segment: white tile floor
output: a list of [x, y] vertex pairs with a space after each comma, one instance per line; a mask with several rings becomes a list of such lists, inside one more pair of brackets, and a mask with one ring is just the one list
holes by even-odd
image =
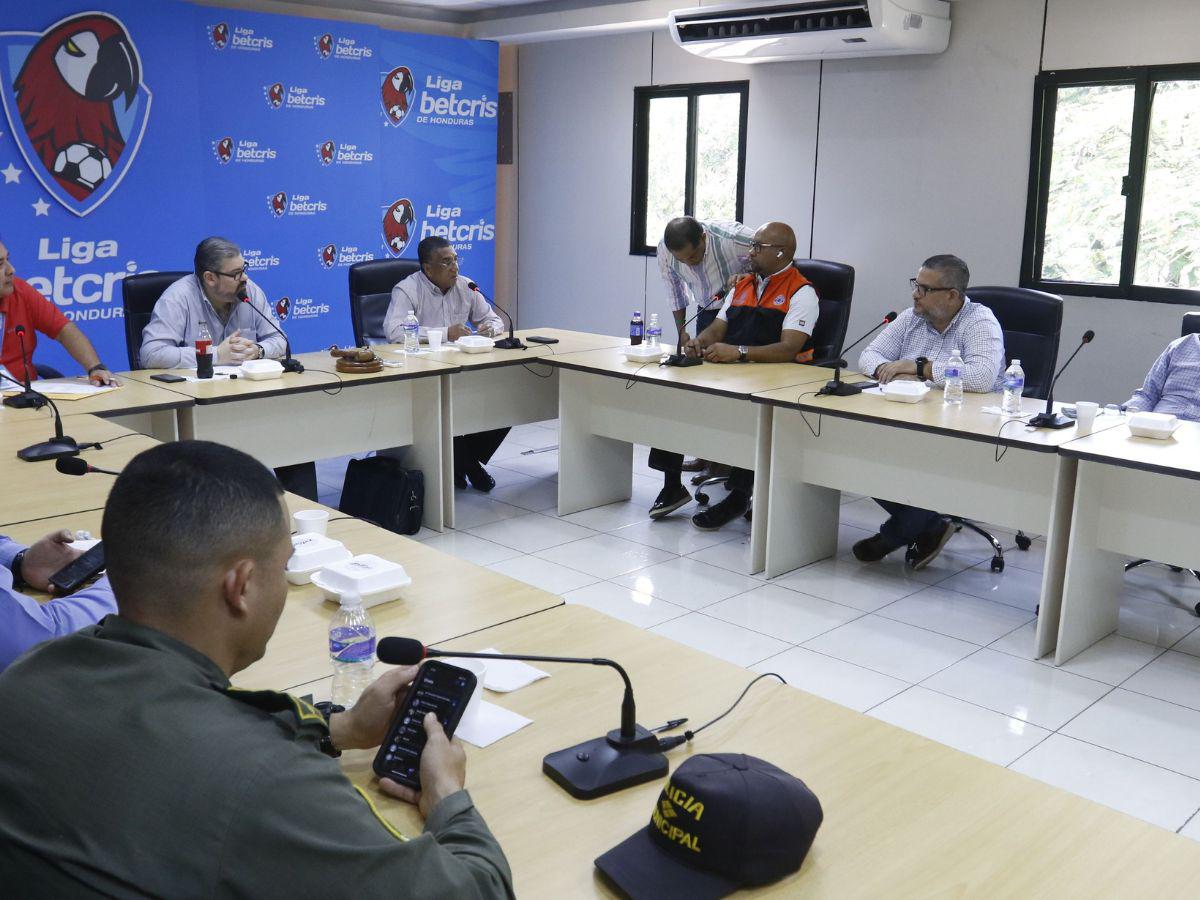
[[[658, 523], [645, 516], [661, 482], [646, 465], [646, 447], [636, 448], [633, 500], [558, 518], [554, 515], [558, 459], [556, 421], [515, 427], [488, 468], [498, 482], [492, 494], [456, 492], [458, 530], [440, 535], [424, 529], [415, 537], [448, 553], [522, 580], [753, 670], [776, 672], [800, 688], [1200, 841], [1200, 621], [1191, 610], [1200, 599], [1200, 584], [1189, 575], [1149, 566], [1128, 575], [1118, 631], [1060, 668], [1031, 656], [1044, 547], [1039, 539], [1027, 553], [1015, 549], [1012, 532], [994, 531], [1006, 546], [1006, 572], [990, 573], [988, 545], [970, 533], [957, 534], [929, 570], [909, 573], [898, 554], [876, 565], [861, 565], [849, 551], [853, 542], [872, 533], [884, 516], [872, 500], [844, 495], [837, 556], [769, 581], [748, 571], [749, 526], [741, 519], [718, 532], [701, 532], [690, 525], [691, 506]], [[321, 501], [336, 507], [346, 460], [318, 462]], [[717, 712], [724, 698], [696, 698]]]

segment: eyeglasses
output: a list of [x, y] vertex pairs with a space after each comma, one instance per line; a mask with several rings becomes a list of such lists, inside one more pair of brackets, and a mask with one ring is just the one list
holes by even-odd
[[930, 293], [954, 290], [954, 288], [932, 286], [920, 283], [916, 278], [910, 278], [909, 281], [911, 291], [916, 293], [918, 297], [923, 297]]
[[246, 266], [232, 272], [222, 272], [218, 270], [211, 270], [214, 274], [227, 277], [236, 280], [240, 280], [247, 272]]
[[767, 248], [783, 248], [782, 244], [767, 243], [756, 241], [752, 241], [750, 244], [750, 248], [751, 252], [758, 253]]
[[436, 268], [449, 269], [457, 265], [459, 261], [457, 256], [452, 256], [450, 257], [439, 260], [432, 261], [429, 265]]

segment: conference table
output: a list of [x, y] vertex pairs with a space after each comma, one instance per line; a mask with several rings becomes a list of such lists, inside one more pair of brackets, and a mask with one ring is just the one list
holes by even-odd
[[1159, 440], [1133, 436], [1123, 418], [1111, 417], [1116, 425], [1063, 445], [1062, 454], [1078, 466], [1076, 487], [1063, 586], [1062, 610], [1055, 661], [1062, 664], [1117, 628], [1125, 561], [1131, 557], [1196, 569], [1200, 553], [1200, 423], [1182, 422], [1171, 438]]
[[816, 385], [830, 379], [831, 369], [785, 363], [743, 365], [706, 363], [690, 367], [659, 366], [659, 362], [629, 362], [620, 347], [556, 356], [553, 364], [560, 368], [559, 409], [560, 444], [558, 514], [563, 515], [630, 498], [632, 483], [632, 445], [637, 442], [755, 471], [755, 513], [752, 519], [751, 544], [752, 573], [764, 568], [767, 521], [764, 507], [772, 474], [771, 451], [772, 405], [751, 403], [754, 394], [787, 386]]
[[[94, 415], [111, 419], [126, 427], [163, 441], [178, 439], [177, 422], [178, 411], [193, 402], [190, 398], [155, 382], [144, 382], [128, 378], [125, 372], [118, 376], [122, 383], [120, 387], [97, 394], [67, 398], [52, 396], [62, 416]], [[52, 418], [51, 406], [47, 405], [40, 409], [18, 409], [0, 406], [0, 428], [10, 423]], [[33, 382], [34, 390], [52, 390], [57, 383], [74, 386], [87, 384], [84, 378], [60, 378]]]
[[[1074, 426], [1057, 430], [1031, 428], [1024, 422], [1044, 405], [1028, 397], [1023, 403], [1024, 419], [1008, 419], [982, 410], [1000, 405], [999, 394], [966, 393], [962, 405], [945, 405], [937, 388], [916, 403], [894, 402], [872, 392], [840, 397], [787, 389], [756, 393], [754, 402], [777, 409], [771, 439], [772, 475], [765, 519], [767, 577], [772, 577], [836, 554], [841, 490], [851, 491], [1045, 536], [1047, 542], [1036, 636], [1036, 656], [1043, 656], [1055, 647], [1071, 516], [1076, 490], [1076, 459], [1059, 451], [1078, 436]], [[1097, 429], [1112, 428], [1117, 422], [1097, 418]], [[849, 381], [867, 381], [856, 374]]]

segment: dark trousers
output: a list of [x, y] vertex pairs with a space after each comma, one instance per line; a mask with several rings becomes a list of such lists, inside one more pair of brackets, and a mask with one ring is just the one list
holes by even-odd
[[473, 463], [483, 465], [489, 462], [509, 432], [510, 428], [502, 428], [455, 437], [453, 442], [454, 454], [454, 470], [456, 475], [463, 474]]
[[875, 498], [876, 502], [890, 515], [880, 528], [880, 534], [895, 548], [909, 545], [920, 535], [936, 526], [940, 520], [940, 514], [933, 511]]
[[[666, 451], [656, 448], [652, 448], [649, 455], [648, 465], [655, 470], [663, 472], [675, 480], [680, 477], [684, 458], [682, 454]], [[748, 494], [753, 493], [754, 471], [733, 467], [730, 471], [726, 485], [730, 491], [741, 491]]]

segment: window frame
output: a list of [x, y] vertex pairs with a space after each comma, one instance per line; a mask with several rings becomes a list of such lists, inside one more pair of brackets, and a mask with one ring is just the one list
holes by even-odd
[[[1028, 190], [1020, 279], [1020, 286], [1065, 295], [1195, 305], [1200, 302], [1200, 290], [1134, 284], [1137, 249], [1140, 232], [1149, 139], [1152, 84], [1161, 81], [1200, 79], [1200, 62], [1176, 65], [1116, 67], [1042, 71], [1035, 79]], [[1058, 89], [1065, 87], [1085, 87], [1119, 84], [1132, 85], [1134, 89], [1129, 162], [1123, 187], [1126, 203], [1119, 279], [1116, 285], [1074, 281], [1058, 281], [1039, 278], [1044, 256], [1046, 220]]]
[[651, 243], [644, 231], [648, 199], [649, 119], [651, 101], [658, 98], [683, 97], [688, 99], [686, 154], [685, 165], [684, 208], [679, 215], [694, 215], [696, 137], [698, 98], [705, 95], [729, 93], [740, 93], [740, 105], [735, 220], [742, 221], [744, 206], [749, 80], [634, 87], [633, 151], [630, 244], [630, 256], [655, 256], [659, 237]]

